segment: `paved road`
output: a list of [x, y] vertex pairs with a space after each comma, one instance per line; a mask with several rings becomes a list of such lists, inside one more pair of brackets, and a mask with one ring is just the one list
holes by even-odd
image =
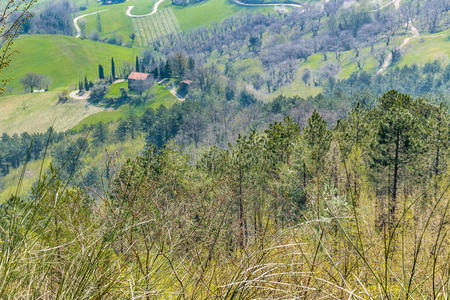
[[101, 12], [106, 11], [106, 9], [99, 11], [86, 14], [82, 15], [81, 15], [73, 19], [73, 23], [77, 33], [76, 36], [76, 38], [80, 38], [81, 36], [81, 30], [78, 24], [78, 21], [83, 18], [87, 16], [97, 14]]
[[289, 3], [249, 3], [243, 2], [239, 0], [231, 0], [235, 3], [242, 6], [262, 7], [273, 6], [279, 6], [292, 7], [303, 8], [303, 5], [301, 4]]
[[135, 6], [129, 6], [126, 12], [126, 14], [127, 16], [135, 18], [144, 17], [150, 16], [154, 14], [158, 11], [158, 8], [161, 3], [165, 1], [166, 0], [159, 0], [153, 7], [152, 13], [151, 11], [150, 13], [143, 15], [135, 15], [131, 13], [131, 12], [134, 7]]

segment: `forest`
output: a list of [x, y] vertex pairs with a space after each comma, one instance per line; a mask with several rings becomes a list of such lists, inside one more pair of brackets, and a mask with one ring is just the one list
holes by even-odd
[[[358, 104], [331, 129], [315, 109], [302, 127], [288, 117], [271, 123], [265, 130], [237, 136], [227, 149], [208, 147], [201, 151], [196, 159], [172, 142], [160, 147], [149, 144], [139, 157], [120, 163], [111, 154], [101, 179], [95, 181], [94, 187], [67, 185], [76, 175], [76, 162], [87, 139], [77, 139], [78, 147], [72, 147], [71, 158], [57, 167], [56, 163], [40, 176], [27, 200], [13, 195], [1, 208], [1, 248], [2, 275], [0, 283], [2, 297], [12, 293], [21, 297], [104, 298], [266, 298], [285, 297], [320, 298], [443, 298], [448, 290], [448, 227], [449, 189], [448, 170], [449, 117], [445, 106], [436, 106], [393, 90], [381, 96], [371, 109]], [[155, 113], [148, 112], [142, 121], [160, 117], [164, 114], [159, 111]], [[94, 141], [102, 140], [101, 130], [95, 130]], [[293, 105], [299, 99], [278, 99]], [[276, 103], [266, 110], [278, 111]], [[50, 139], [60, 138], [49, 133]]]

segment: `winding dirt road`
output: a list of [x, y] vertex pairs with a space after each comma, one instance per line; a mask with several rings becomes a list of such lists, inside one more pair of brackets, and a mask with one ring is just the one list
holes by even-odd
[[[412, 34], [412, 36], [405, 39], [399, 47], [400, 51], [402, 49], [413, 40], [420, 36], [420, 34], [416, 27], [411, 23], [413, 22], [409, 22], [409, 24], [405, 24], [405, 26], [409, 26]], [[377, 74], [379, 74], [386, 70], [392, 63], [393, 56], [391, 51], [386, 58], [383, 64], [377, 72]], [[382, 7], [378, 8], [380, 9], [386, 7], [393, 4], [395, 5], [395, 9], [397, 10], [399, 9], [401, 0], [395, 0]]]
[[81, 36], [81, 30], [78, 24], [78, 21], [83, 18], [87, 16], [97, 14], [105, 11], [108, 9], [104, 9], [104, 10], [94, 12], [82, 15], [79, 16], [73, 19], [73, 24], [77, 33], [76, 36], [76, 38], [80, 38]]
[[161, 3], [165, 1], [166, 0], [158, 0], [153, 7], [152, 13], [151, 11], [150, 13], [143, 15], [135, 15], [130, 12], [133, 10], [134, 6], [129, 6], [126, 12], [126, 15], [133, 18], [145, 17], [150, 16], [154, 14], [158, 11], [158, 8]]
[[250, 3], [242, 2], [238, 0], [232, 0], [232, 2], [242, 6], [259, 7], [278, 6], [290, 7], [303, 8], [303, 5], [299, 4], [291, 3]]
[[397, 11], [399, 9], [401, 0], [392, 0], [392, 1], [387, 3], [383, 5], [378, 8], [368, 11], [371, 12], [375, 12], [383, 9], [391, 5], [395, 5], [394, 6]]

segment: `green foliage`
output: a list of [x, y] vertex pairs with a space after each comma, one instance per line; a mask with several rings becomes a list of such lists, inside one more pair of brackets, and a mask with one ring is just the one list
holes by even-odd
[[[448, 280], [448, 241], [445, 220], [448, 216], [448, 173], [434, 173], [436, 152], [439, 158], [439, 169], [446, 168], [448, 156], [448, 114], [444, 106], [437, 107], [391, 90], [380, 98], [376, 108], [363, 110], [359, 105], [331, 131], [317, 110], [312, 113], [302, 134], [298, 125], [288, 118], [281, 122], [275, 122], [264, 131], [241, 135], [227, 149], [209, 148], [196, 160], [186, 154], [172, 141], [158, 148], [147, 142], [146, 150], [134, 159], [116, 160], [107, 152], [105, 161], [94, 151], [102, 146], [101, 139], [116, 143], [112, 151], [138, 151], [137, 146], [143, 147], [142, 134], [130, 131], [140, 126], [147, 132], [161, 128], [146, 137], [168, 134], [178, 124], [180, 107], [195, 108], [193, 104], [179, 104], [170, 109], [146, 110], [142, 117], [131, 114], [119, 124], [99, 124], [92, 128], [92, 141], [77, 134], [61, 140], [50, 150], [53, 161], [49, 171], [38, 177], [29, 198], [11, 197], [0, 209], [0, 296], [21, 293], [68, 298], [126, 298], [151, 296], [158, 299], [177, 297], [194, 298], [266, 298], [303, 296], [312, 298], [329, 297], [411, 298], [422, 295], [441, 298]], [[378, 221], [392, 208], [385, 209], [390, 196], [374, 190], [388, 175], [387, 163], [395, 164], [397, 159], [384, 149], [395, 147], [398, 135], [399, 147], [398, 165], [402, 188], [398, 189], [397, 218], [383, 229]], [[383, 160], [373, 160], [371, 169], [366, 164], [376, 148], [384, 156]], [[119, 143], [107, 130], [122, 131]], [[105, 173], [97, 170], [102, 162]], [[89, 181], [93, 186], [80, 188]]]
[[308, 120], [307, 125], [304, 130], [304, 139], [308, 150], [307, 153], [307, 159], [310, 163], [314, 171], [315, 172], [319, 172], [324, 166], [326, 153], [328, 153], [330, 146], [332, 135], [331, 131], [327, 129], [327, 123], [315, 110], [311, 116]]

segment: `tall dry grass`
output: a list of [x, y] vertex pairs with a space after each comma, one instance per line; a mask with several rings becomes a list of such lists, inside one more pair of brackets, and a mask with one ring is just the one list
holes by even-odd
[[234, 232], [230, 224], [234, 201], [226, 184], [211, 180], [198, 173], [184, 173], [183, 183], [177, 180], [184, 165], [172, 157], [157, 180], [147, 173], [143, 178], [137, 171], [141, 161], [129, 162], [120, 170], [112, 159], [108, 168], [119, 175], [99, 184], [104, 190], [89, 193], [79, 188], [69, 188], [67, 182], [59, 180], [57, 169], [42, 175], [28, 200], [13, 198], [2, 208], [0, 238], [0, 297], [7, 299], [288, 299], [448, 299], [450, 274], [449, 215], [449, 183], [447, 175], [435, 179], [428, 189], [402, 195], [397, 208], [398, 214], [392, 223], [380, 222], [380, 208], [376, 205], [387, 200], [375, 197], [367, 183], [361, 180], [358, 191], [344, 195], [329, 181], [321, 179], [313, 180], [307, 191], [308, 202], [297, 223], [282, 227], [266, 217], [262, 231], [249, 239], [243, 248], [234, 247], [228, 243]]

